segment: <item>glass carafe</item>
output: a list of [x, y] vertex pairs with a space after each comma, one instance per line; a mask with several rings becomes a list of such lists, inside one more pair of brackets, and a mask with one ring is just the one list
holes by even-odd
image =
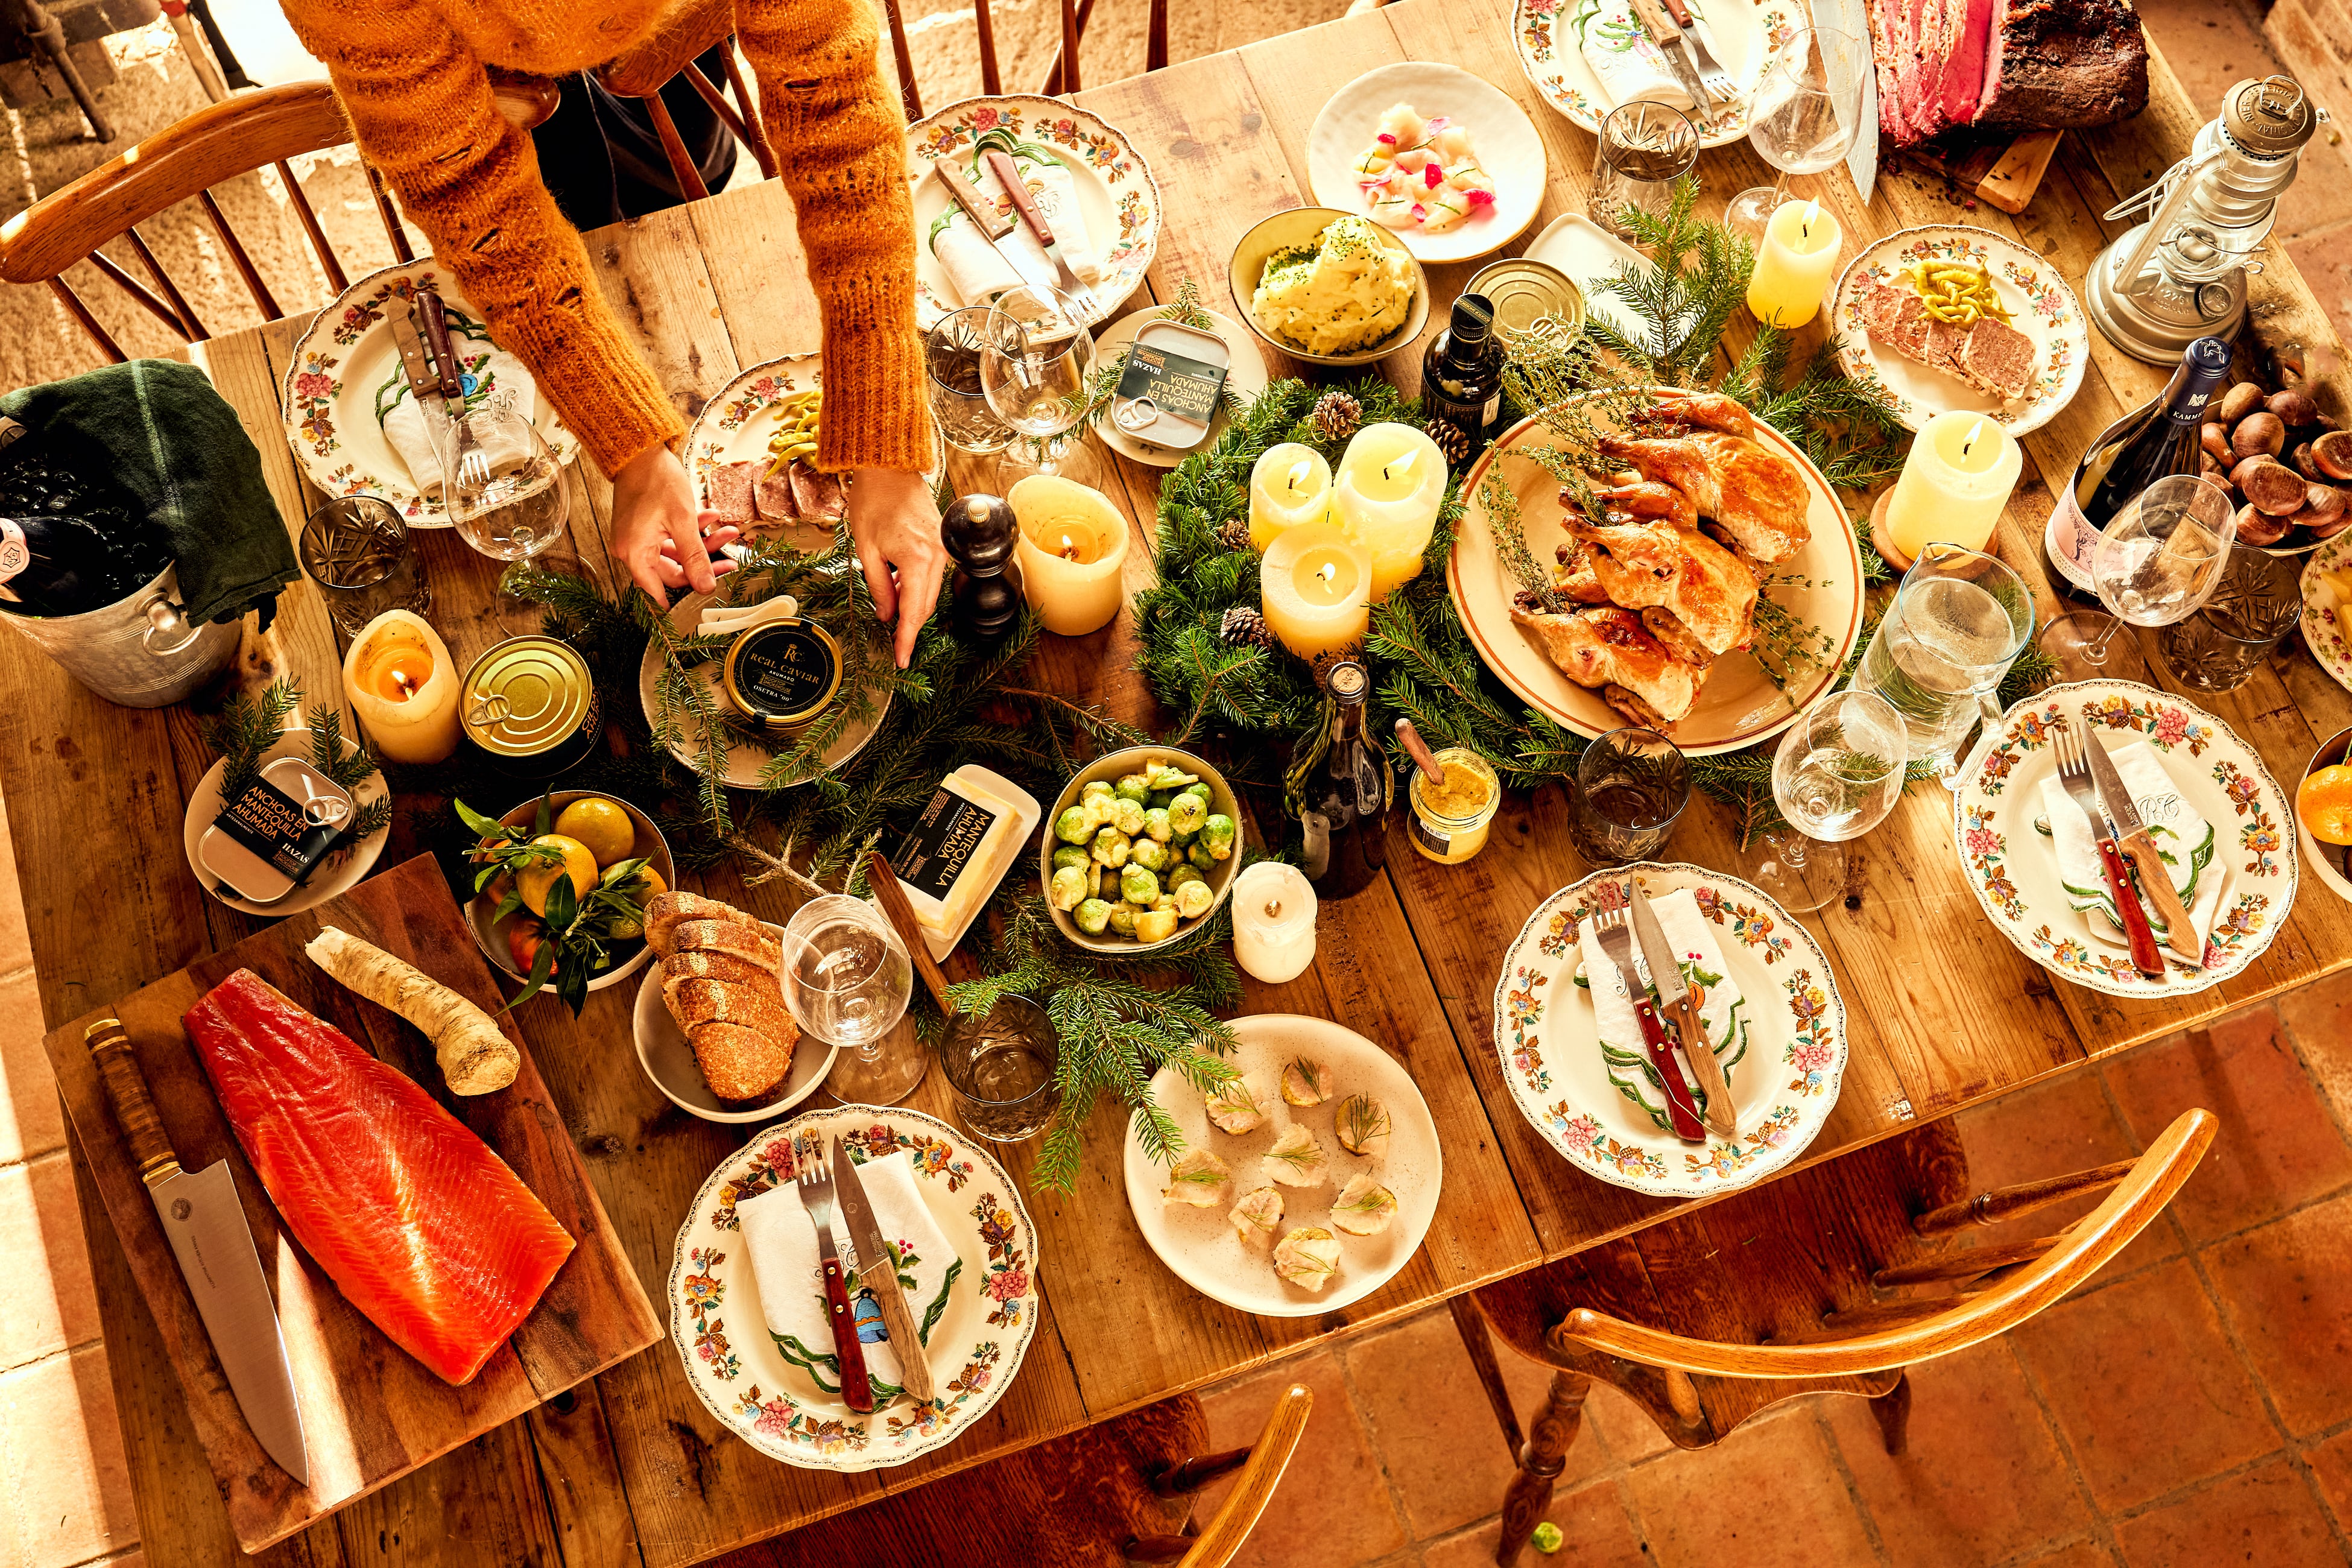
[[1937, 542], [1926, 546], [1904, 577], [1866, 648], [1852, 684], [1853, 690], [1877, 692], [1903, 716], [1909, 741], [1908, 761], [1928, 761], [1948, 785], [1965, 770], [1958, 751], [1979, 719], [1991, 724], [2001, 713], [1995, 694], [2008, 668], [2033, 633], [2034, 616], [2032, 597], [2018, 574], [1993, 556]]

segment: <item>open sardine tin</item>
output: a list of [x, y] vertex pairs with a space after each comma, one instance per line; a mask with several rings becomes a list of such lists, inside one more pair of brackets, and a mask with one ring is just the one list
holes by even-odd
[[1232, 362], [1232, 352], [1218, 334], [1165, 321], [1154, 321], [1139, 328], [1107, 416], [1126, 436], [1171, 450], [1191, 450], [1205, 440]]
[[227, 893], [261, 906], [278, 902], [300, 886], [339, 842], [356, 808], [352, 796], [302, 757], [285, 757], [266, 763], [254, 785], [236, 801], [224, 800], [219, 816], [199, 838], [196, 858]]

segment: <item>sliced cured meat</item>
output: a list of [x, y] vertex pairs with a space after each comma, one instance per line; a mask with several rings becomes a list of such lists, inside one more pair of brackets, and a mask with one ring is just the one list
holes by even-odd
[[753, 492], [760, 466], [752, 461], [716, 466], [709, 470], [707, 505], [717, 512], [721, 521], [740, 525], [755, 521]]
[[1869, 15], [1880, 94], [1881, 129], [1897, 146], [1909, 146], [1961, 128], [1997, 132], [2097, 126], [2129, 118], [2146, 106], [2148, 55], [2138, 19], [2128, 0], [1871, 0]]
[[800, 517], [804, 521], [836, 522], [845, 514], [845, 492], [839, 477], [814, 469], [803, 461], [796, 460], [788, 470], [794, 502]]
[[199, 1000], [183, 1018], [242, 1148], [295, 1237], [359, 1310], [401, 1347], [452, 1384], [467, 1383], [529, 1315], [576, 1244], [496, 1152], [413, 1081], [297, 1005], [250, 971], [240, 969]]

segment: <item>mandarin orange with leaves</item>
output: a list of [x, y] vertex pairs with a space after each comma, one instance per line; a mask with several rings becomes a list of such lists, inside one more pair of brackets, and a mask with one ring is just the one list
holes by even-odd
[[2315, 771], [2305, 778], [2297, 793], [2296, 809], [2299, 819], [2315, 838], [2330, 845], [2352, 845], [2352, 765], [2336, 764]]

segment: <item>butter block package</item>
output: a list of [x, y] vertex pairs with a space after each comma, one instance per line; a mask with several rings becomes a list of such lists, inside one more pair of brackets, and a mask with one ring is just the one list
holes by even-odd
[[890, 855], [891, 865], [902, 882], [932, 958], [943, 961], [980, 911], [1042, 821], [1042, 807], [1031, 794], [990, 769], [968, 763], [948, 773]]

